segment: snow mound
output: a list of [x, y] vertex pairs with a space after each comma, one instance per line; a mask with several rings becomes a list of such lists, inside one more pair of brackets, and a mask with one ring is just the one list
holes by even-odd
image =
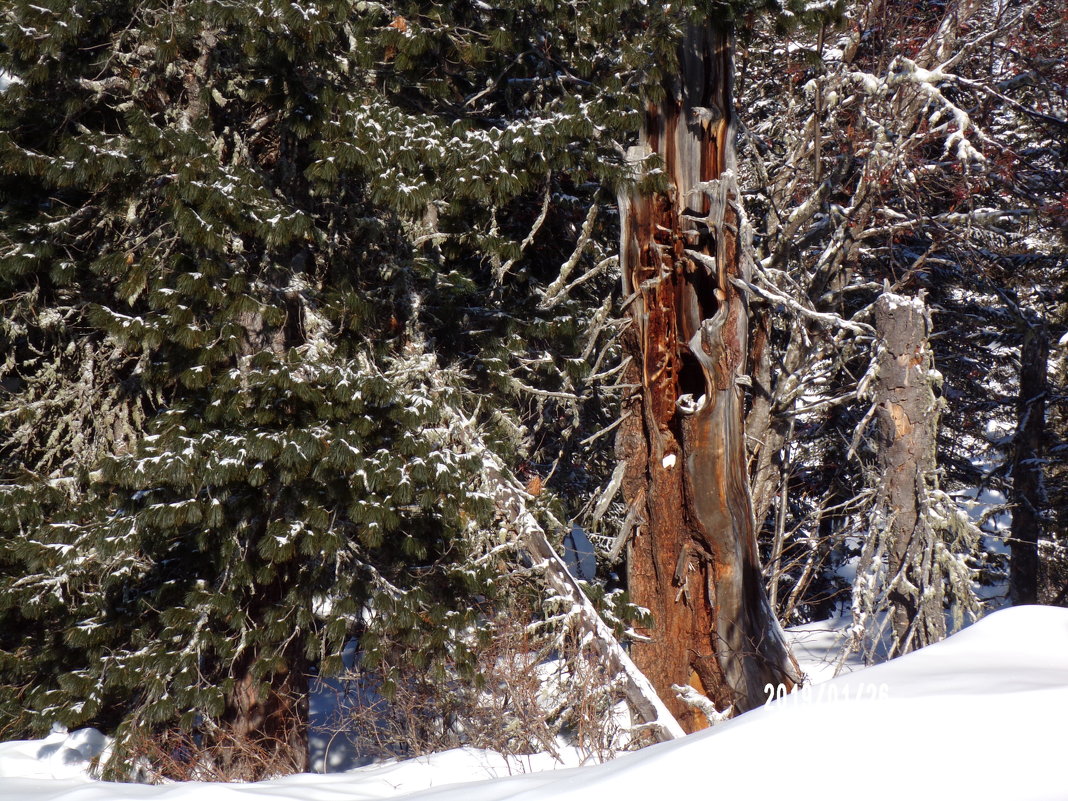
[[[47, 780], [85, 777], [90, 761], [103, 753], [108, 745], [108, 738], [95, 729], [84, 729], [69, 733], [62, 726], [55, 726], [49, 736], [41, 740], [8, 742], [0, 744], [0, 777], [12, 777]], [[0, 798], [16, 798], [5, 794], [3, 778], [0, 778]]]
[[826, 799], [836, 797], [1037, 801], [1041, 799], [1068, 799], [1068, 776], [1063, 765], [1063, 721], [1068, 718], [1068, 608], [1020, 607], [999, 611], [946, 641], [890, 662], [813, 686], [702, 733], [623, 756], [607, 764], [556, 770], [551, 759], [536, 756], [522, 766], [484, 752], [463, 750], [330, 775], [304, 775], [247, 785], [110, 785], [56, 771], [80, 758], [102, 744], [100, 733], [55, 734], [43, 741], [0, 744], [0, 798], [24, 801], [269, 801], [365, 801], [418, 798], [422, 801], [554, 801], [602, 799], [638, 801], [667, 797]]

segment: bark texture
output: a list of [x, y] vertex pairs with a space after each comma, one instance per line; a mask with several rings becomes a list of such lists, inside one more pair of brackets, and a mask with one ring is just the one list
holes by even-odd
[[1010, 594], [1013, 605], [1038, 603], [1039, 575], [1039, 561], [1038, 544], [1043, 535], [1043, 511], [1046, 506], [1043, 476], [1043, 453], [1045, 449], [1045, 406], [1047, 390], [1048, 337], [1044, 327], [1038, 324], [1025, 328], [1020, 357], [1021, 362], [1017, 408], [1017, 424], [1012, 451], [1012, 519], [1010, 549]]
[[641, 145], [632, 154], [636, 161], [655, 153], [662, 160], [668, 183], [666, 192], [621, 196], [621, 268], [631, 322], [625, 342], [632, 359], [628, 381], [641, 388], [629, 401], [629, 415], [618, 431], [617, 450], [627, 464], [622, 490], [640, 522], [629, 553], [629, 586], [633, 601], [650, 609], [655, 622], [633, 649], [633, 658], [689, 732], [706, 725], [704, 716], [674, 697], [673, 685], [691, 685], [723, 709], [742, 711], [764, 703], [766, 683], [792, 685], [799, 677], [762, 586], [748, 485], [740, 378], [745, 366], [749, 320], [746, 302], [731, 280], [748, 277], [740, 251], [740, 211], [733, 168], [732, 43], [726, 31], [690, 26], [679, 51], [679, 73], [665, 88], [665, 99], [647, 107]]
[[936, 534], [931, 528], [927, 507], [930, 481], [935, 477], [939, 406], [931, 380], [932, 356], [928, 341], [930, 323], [924, 302], [885, 292], [875, 304], [875, 319], [879, 340], [878, 371], [875, 382], [877, 466], [881, 476], [876, 519], [887, 544], [891, 624], [894, 640], [890, 657], [945, 638], [946, 628], [943, 606], [942, 572], [937, 562]]
[[252, 669], [253, 658], [248, 654], [242, 655], [234, 667], [233, 691], [229, 695], [221, 732], [215, 732], [221, 772], [231, 780], [256, 781], [274, 775], [306, 771], [308, 767], [308, 685], [306, 664], [295, 648], [289, 648], [290, 653], [279, 653], [276, 670], [266, 684], [256, 679]]

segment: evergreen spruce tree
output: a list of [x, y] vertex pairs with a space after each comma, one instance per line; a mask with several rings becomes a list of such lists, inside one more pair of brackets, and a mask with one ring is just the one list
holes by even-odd
[[572, 515], [611, 466], [604, 451], [582, 453], [587, 433], [611, 422], [616, 395], [597, 386], [616, 353], [604, 345], [614, 223], [600, 209], [616, 192], [623, 141], [637, 130], [635, 90], [660, 83], [655, 64], [670, 58], [679, 20], [606, 0], [571, 6], [524, 2], [448, 4], [186, 0], [15, 0], [0, 21], [0, 68], [13, 79], [0, 98], [0, 302], [3, 306], [0, 412], [0, 571], [0, 728], [11, 735], [41, 730], [52, 722], [99, 725], [118, 736], [112, 775], [132, 751], [193, 743], [229, 777], [303, 768], [307, 674], [338, 671], [342, 646], [356, 631], [370, 660], [379, 639], [406, 643], [412, 664], [433, 673], [447, 663], [473, 671], [466, 633], [501, 593], [501, 565], [516, 564], [509, 542], [500, 542], [484, 490], [484, 459], [457, 434], [459, 421], [476, 420], [500, 457], [548, 479], [544, 505]]

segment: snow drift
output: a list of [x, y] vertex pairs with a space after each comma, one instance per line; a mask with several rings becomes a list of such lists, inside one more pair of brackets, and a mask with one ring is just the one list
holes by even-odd
[[548, 801], [603, 799], [631, 801], [681, 797], [823, 799], [838, 797], [873, 799], [1068, 799], [1068, 776], [1064, 764], [1064, 722], [1068, 717], [1068, 609], [1031, 606], [1000, 611], [943, 642], [891, 662], [813, 686], [708, 731], [625, 755], [607, 764], [554, 770], [549, 759], [537, 756], [521, 764], [469, 749], [330, 775], [302, 775], [245, 785], [176, 784], [157, 786], [104, 784], [85, 777], [84, 765], [103, 740], [94, 732], [57, 733], [44, 740], [0, 744], [0, 798], [15, 801], [268, 801], [327, 801], [417, 798], [428, 801]]

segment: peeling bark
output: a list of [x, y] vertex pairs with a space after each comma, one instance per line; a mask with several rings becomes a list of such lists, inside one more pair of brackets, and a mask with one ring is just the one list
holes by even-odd
[[765, 701], [765, 683], [794, 685], [799, 675], [767, 600], [762, 583], [748, 484], [740, 378], [745, 367], [749, 319], [746, 301], [731, 280], [748, 277], [747, 262], [740, 257], [740, 209], [734, 171], [731, 38], [725, 31], [690, 25], [679, 51], [679, 76], [668, 84], [664, 101], [647, 106], [641, 146], [632, 153], [635, 161], [653, 153], [661, 158], [669, 181], [665, 193], [621, 196], [621, 269], [632, 322], [624, 341], [632, 358], [626, 380], [642, 388], [627, 404], [629, 413], [617, 436], [617, 451], [628, 462], [622, 485], [627, 501], [639, 509], [642, 520], [630, 547], [628, 583], [633, 600], [651, 611], [655, 624], [644, 632], [651, 640], [634, 644], [633, 657], [687, 731], [705, 725], [699, 713], [672, 696], [672, 685], [692, 685], [722, 709], [747, 710]]

